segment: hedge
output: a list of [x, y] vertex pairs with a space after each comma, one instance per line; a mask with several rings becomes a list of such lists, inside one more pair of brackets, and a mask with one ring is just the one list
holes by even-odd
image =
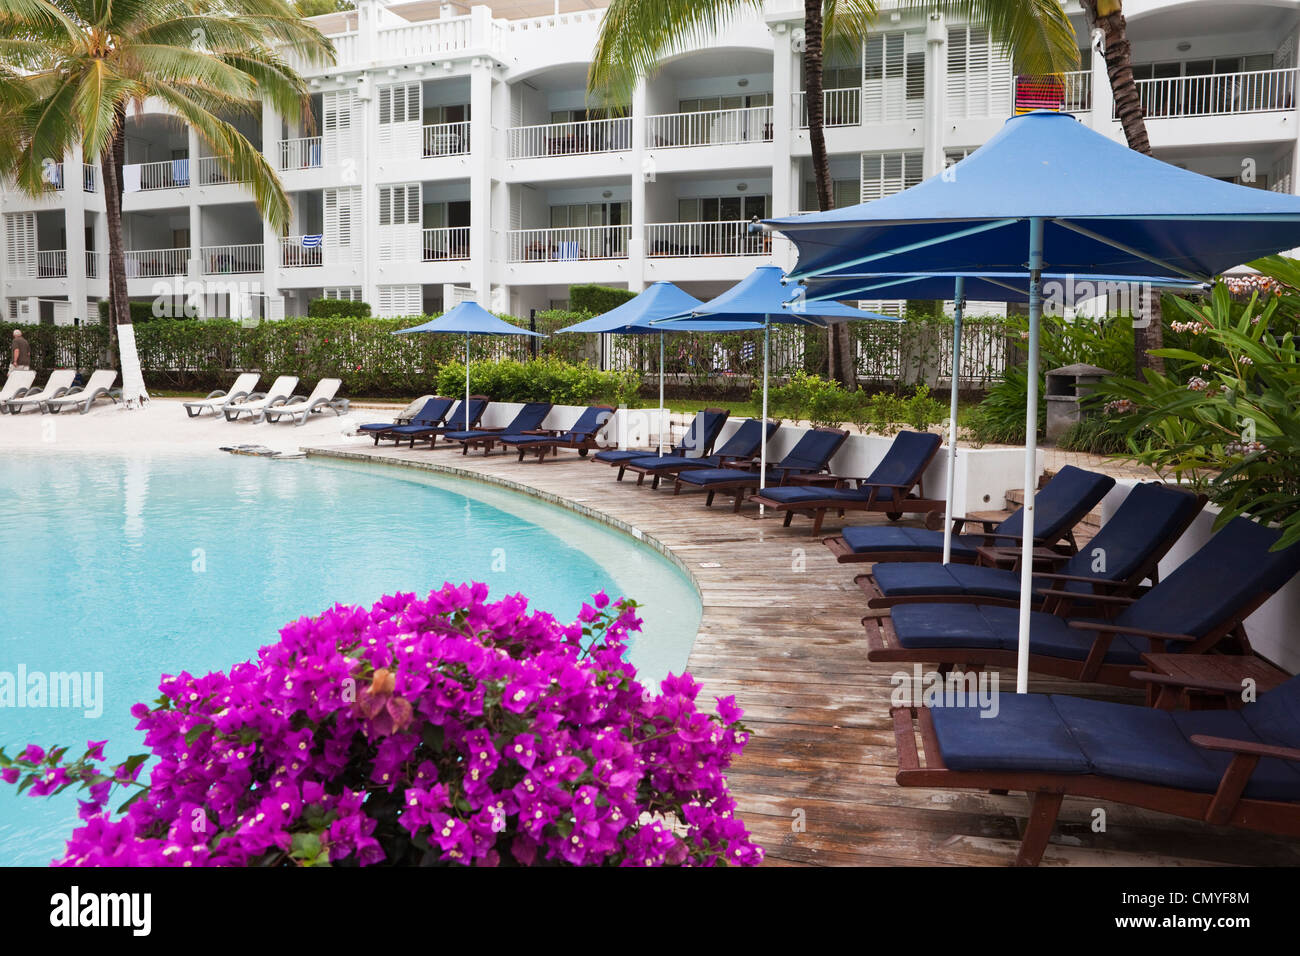
[[583, 312], [594, 316], [605, 313], [634, 298], [637, 294], [625, 289], [589, 284], [570, 286], [570, 309], [576, 312]]
[[308, 316], [314, 318], [368, 318], [371, 314], [371, 308], [369, 304], [364, 302], [329, 298], [317, 298], [310, 302], [308, 308]]
[[[141, 302], [133, 301], [128, 303], [132, 322], [132, 325], [155, 321], [159, 318], [153, 313], [153, 304], [149, 302]], [[109, 301], [105, 299], [98, 302], [98, 311], [100, 322], [106, 324], [109, 320]]]
[[[588, 364], [571, 364], [555, 358], [545, 357], [524, 362], [507, 359], [494, 362], [471, 362], [468, 387], [472, 393], [487, 395], [496, 400], [516, 402], [545, 401], [557, 404], [582, 405], [597, 403], [614, 405], [635, 404], [641, 384], [640, 376], [632, 372], [604, 372]], [[436, 392], [444, 396], [464, 395], [465, 373], [463, 364], [447, 363], [441, 369], [436, 380]]]

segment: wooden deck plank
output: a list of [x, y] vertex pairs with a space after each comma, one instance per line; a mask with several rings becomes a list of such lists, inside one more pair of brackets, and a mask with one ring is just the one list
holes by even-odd
[[[707, 706], [715, 696], [734, 695], [754, 736], [727, 776], [741, 814], [773, 865], [1007, 865], [1013, 860], [1028, 805], [1023, 794], [1000, 795], [897, 787], [897, 760], [888, 712], [894, 672], [911, 668], [869, 663], [860, 619], [868, 610], [853, 578], [869, 565], [838, 565], [800, 517], [787, 530], [771, 514], [760, 520], [752, 507], [733, 515], [727, 498], [706, 509], [702, 497], [615, 481], [613, 469], [567, 454], [541, 465], [509, 456], [467, 457], [441, 450], [348, 447], [318, 451], [398, 465], [411, 463], [513, 485], [524, 491], [564, 499], [653, 538], [690, 572], [700, 590], [703, 614], [688, 668], [704, 686], [699, 699]], [[1300, 842], [1199, 824], [1140, 809], [1067, 799], [1043, 865], [1172, 865], [1300, 863]], [[1031, 682], [1031, 690], [1080, 694], [1139, 703], [1138, 692], [1039, 677]], [[840, 526], [885, 520], [856, 514], [843, 521], [829, 517], [823, 533], [834, 534]], [[1107, 833], [1091, 832], [1092, 812], [1097, 805], [1107, 810]], [[1001, 672], [1001, 687], [1014, 688], [1014, 675]], [[804, 831], [793, 827], [802, 812]]]

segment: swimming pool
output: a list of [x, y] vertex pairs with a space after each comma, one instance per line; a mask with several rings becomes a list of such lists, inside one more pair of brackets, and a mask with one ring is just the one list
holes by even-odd
[[[698, 594], [683, 572], [657, 552], [597, 522], [505, 490], [430, 474], [317, 460], [274, 460], [217, 454], [207, 457], [5, 454], [0, 461], [0, 540], [6, 541], [0, 638], [0, 674], [32, 681], [39, 675], [76, 673], [89, 696], [73, 706], [42, 706], [0, 706], [0, 741], [12, 755], [28, 742], [66, 745], [79, 754], [88, 740], [109, 739], [108, 756], [115, 761], [145, 749], [128, 710], [136, 701], [153, 701], [161, 673], [222, 671], [276, 640], [279, 627], [338, 602], [365, 604], [394, 591], [426, 593], [447, 581], [486, 581], [494, 597], [522, 591], [534, 606], [569, 622], [594, 591], [630, 596], [643, 603], [644, 630], [628, 653], [644, 677], [655, 680], [683, 669], [701, 618]], [[62, 853], [62, 842], [76, 824], [75, 790], [49, 800], [19, 796], [8, 786], [0, 788], [0, 865], [43, 865]], [[71, 683], [64, 683], [62, 704], [69, 703]]]

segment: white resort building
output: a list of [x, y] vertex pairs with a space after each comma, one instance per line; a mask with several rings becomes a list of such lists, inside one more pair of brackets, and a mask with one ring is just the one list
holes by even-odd
[[[801, 87], [802, 0], [773, 0], [702, 47], [675, 54], [620, 110], [596, 111], [585, 96], [588, 62], [603, 13], [604, 0], [510, 0], [469, 4], [356, 0], [356, 10], [315, 18], [337, 49], [337, 63], [325, 69], [303, 69], [311, 90], [312, 124], [265, 112], [243, 129], [279, 172], [292, 203], [292, 225], [282, 237], [264, 225], [245, 187], [228, 179], [192, 130], [152, 103], [128, 117], [124, 226], [130, 296], [141, 300], [202, 295], [201, 314], [300, 315], [319, 296], [365, 299], [379, 316], [436, 312], [468, 296], [513, 315], [567, 305], [569, 284], [590, 282], [637, 289], [664, 278], [701, 297], [717, 293], [765, 261], [789, 266], [791, 250], [782, 239], [749, 234], [750, 219], [816, 208]], [[1300, 13], [1298, 0], [1130, 0], [1125, 4], [1136, 72], [1156, 157], [1207, 175], [1290, 193], [1297, 180], [1296, 52]], [[930, 176], [985, 142], [1016, 109], [1016, 77], [985, 32], [959, 22], [903, 16], [884, 0], [876, 29], [857, 54], [827, 63], [825, 102], [836, 205], [884, 197]], [[47, 196], [0, 195], [5, 256], [0, 261], [0, 295], [7, 318], [26, 322], [98, 321], [96, 303], [107, 296], [105, 212], [99, 170], [79, 154], [51, 163]], [[1082, 69], [1063, 78], [1063, 109], [1121, 142], [1103, 60], [1093, 49], [1077, 0], [1069, 1], [1082, 52]]]

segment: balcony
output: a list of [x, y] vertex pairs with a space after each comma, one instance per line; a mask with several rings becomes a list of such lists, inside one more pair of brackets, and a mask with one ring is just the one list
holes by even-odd
[[125, 252], [125, 267], [127, 278], [151, 278], [181, 276], [187, 275], [190, 248], [166, 248], [149, 250], [129, 250]]
[[1288, 69], [1136, 80], [1142, 107], [1148, 120], [1173, 117], [1212, 116], [1295, 110], [1296, 69]]
[[509, 158], [516, 159], [615, 152], [631, 150], [632, 122], [629, 116], [512, 128], [509, 132]]
[[470, 259], [470, 227], [444, 227], [424, 229], [422, 233], [422, 260], [426, 262], [435, 261], [466, 260]]
[[98, 192], [98, 175], [99, 171], [97, 167], [91, 164], [82, 163], [83, 181], [83, 192], [94, 194]]
[[471, 122], [459, 122], [429, 125], [423, 126], [423, 156], [429, 158], [468, 154], [470, 150], [470, 138]]
[[771, 252], [771, 234], [750, 235], [749, 221], [700, 222], [646, 224], [647, 257], [766, 256]]
[[263, 271], [263, 247], [261, 243], [250, 244], [204, 246], [199, 249], [203, 275], [259, 273]]
[[280, 140], [278, 153], [279, 169], [283, 171], [318, 168], [322, 167], [322, 138], [318, 136]]
[[223, 157], [203, 156], [196, 161], [195, 172], [195, 184], [200, 185], [212, 185], [233, 183], [238, 181], [222, 167]]
[[35, 278], [67, 278], [67, 251], [62, 250], [38, 250], [36, 254], [35, 267]]
[[323, 266], [323, 235], [300, 235], [281, 237], [280, 264], [282, 268], [307, 268]]
[[190, 168], [188, 158], [175, 160], [123, 165], [123, 179], [125, 192], [146, 191], [189, 187], [190, 183]]
[[509, 262], [553, 262], [618, 259], [627, 258], [631, 232], [631, 225], [598, 226], [510, 230]]
[[85, 274], [87, 279], [98, 279], [105, 274], [105, 260], [103, 254], [92, 250], [85, 250]]
[[[862, 125], [862, 89], [858, 87], [823, 90], [823, 104], [824, 124], [825, 128], [855, 126]], [[799, 128], [808, 128], [808, 121], [805, 91], [800, 91], [793, 94], [796, 118]]]
[[648, 146], [653, 149], [713, 145], [732, 145], [750, 143], [771, 142], [773, 138], [772, 109], [769, 105], [729, 110], [663, 114], [647, 117]]

